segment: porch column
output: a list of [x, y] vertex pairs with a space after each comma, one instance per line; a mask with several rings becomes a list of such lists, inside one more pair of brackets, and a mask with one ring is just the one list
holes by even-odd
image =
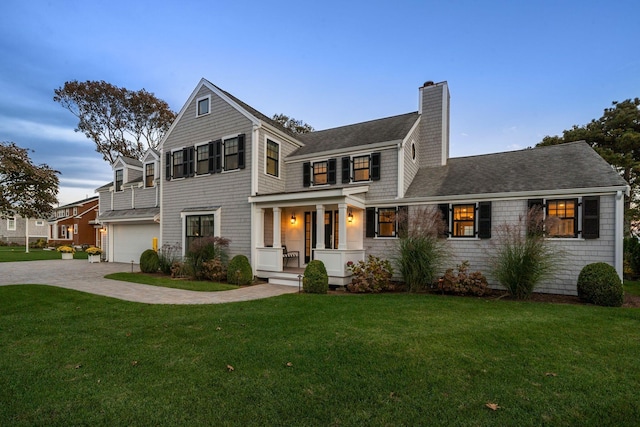
[[338, 204], [339, 214], [339, 237], [338, 250], [347, 250], [347, 208], [348, 210], [347, 204]]
[[256, 245], [259, 247], [264, 247], [264, 223], [265, 209], [261, 208], [257, 210], [256, 221], [257, 234], [256, 239]]
[[324, 205], [316, 205], [317, 218], [316, 219], [316, 249], [325, 249], [325, 239], [324, 214], [325, 212]]
[[281, 248], [281, 208], [277, 207], [273, 207], [273, 248]]

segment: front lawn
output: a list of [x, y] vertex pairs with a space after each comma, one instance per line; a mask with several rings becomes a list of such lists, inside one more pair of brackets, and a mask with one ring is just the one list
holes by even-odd
[[[0, 246], [0, 262], [28, 261], [43, 260], [62, 259], [61, 253], [53, 250], [34, 249], [30, 248], [28, 253], [25, 252], [25, 246]], [[87, 259], [88, 255], [84, 252], [76, 252], [74, 255], [74, 259]]]
[[142, 273], [132, 273], [123, 272], [106, 275], [105, 278], [110, 279], [130, 282], [165, 287], [198, 291], [222, 291], [236, 289], [239, 286], [207, 281], [202, 281], [175, 279], [167, 276], [153, 275]]
[[[636, 425], [640, 415], [640, 375], [640, 310], [408, 294], [360, 295], [317, 295], [297, 294], [241, 303], [198, 306], [145, 305], [44, 286], [0, 286], [0, 403], [0, 425], [335, 425], [346, 426], [379, 425], [533, 426], [544, 425], [615, 426]], [[500, 406], [494, 411], [485, 405], [489, 403]]]

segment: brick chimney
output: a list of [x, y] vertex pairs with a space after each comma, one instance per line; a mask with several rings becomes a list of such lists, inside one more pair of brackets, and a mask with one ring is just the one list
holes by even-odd
[[419, 130], [418, 157], [420, 167], [425, 167], [442, 166], [446, 165], [449, 155], [449, 102], [450, 96], [447, 82], [435, 83], [431, 81], [427, 81], [423, 86], [419, 88], [419, 109], [420, 119]]

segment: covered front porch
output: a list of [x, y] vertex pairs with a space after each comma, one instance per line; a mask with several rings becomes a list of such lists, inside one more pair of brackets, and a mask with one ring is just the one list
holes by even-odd
[[266, 278], [272, 283], [298, 285], [299, 276], [307, 264], [314, 259], [322, 261], [326, 267], [330, 285], [343, 286], [350, 282], [351, 275], [346, 266], [349, 261], [356, 262], [364, 259], [363, 237], [364, 215], [364, 201], [362, 197], [369, 187], [359, 187], [325, 190], [319, 190], [290, 194], [285, 194], [251, 197], [253, 222], [252, 239], [252, 257], [254, 270], [257, 277]]

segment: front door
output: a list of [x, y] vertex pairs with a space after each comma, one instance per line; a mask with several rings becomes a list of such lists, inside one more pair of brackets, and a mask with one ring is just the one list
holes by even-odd
[[[317, 211], [305, 212], [305, 263], [309, 263], [312, 258], [313, 260], [313, 253], [312, 249], [316, 247], [317, 239], [316, 227], [317, 219]], [[324, 216], [324, 237], [325, 249], [334, 249], [338, 247], [338, 211], [325, 211]]]

